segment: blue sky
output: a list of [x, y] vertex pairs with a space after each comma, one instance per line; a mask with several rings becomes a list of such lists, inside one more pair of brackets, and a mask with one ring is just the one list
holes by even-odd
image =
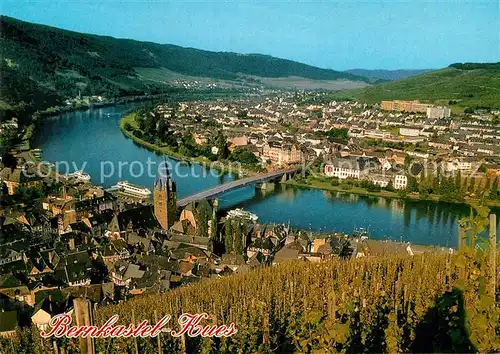
[[0, 0], [0, 10], [2, 14], [33, 22], [55, 26], [76, 31], [186, 46], [215, 51], [230, 51], [244, 53], [261, 53], [294, 60], [321, 67], [342, 70], [354, 68], [382, 69], [417, 68], [437, 68], [464, 61], [481, 62], [500, 61], [500, 0], [478, 1], [421, 1], [417, 0], [395, 1], [269, 1], [164, 1], [90, 0], [46, 1]]

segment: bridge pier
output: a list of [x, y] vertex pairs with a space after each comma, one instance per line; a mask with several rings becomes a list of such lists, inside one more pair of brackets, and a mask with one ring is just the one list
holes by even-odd
[[272, 191], [275, 189], [275, 185], [274, 181], [266, 181], [268, 182], [256, 183], [254, 188], [267, 191]]

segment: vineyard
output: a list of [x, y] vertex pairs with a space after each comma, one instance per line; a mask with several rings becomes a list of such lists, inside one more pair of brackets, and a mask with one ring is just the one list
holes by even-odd
[[[153, 322], [165, 314], [172, 314], [170, 325], [183, 313], [208, 313], [213, 317], [204, 324], [235, 323], [239, 332], [228, 338], [173, 337], [162, 333], [159, 338], [96, 339], [96, 353], [194, 353], [244, 353], [405, 352], [491, 352], [500, 350], [499, 289], [491, 278], [490, 264], [494, 264], [492, 255], [465, 248], [455, 255], [441, 254], [427, 254], [415, 256], [392, 256], [344, 261], [339, 259], [320, 264], [302, 261], [295, 261], [225, 278], [207, 280], [160, 295], [144, 297], [116, 305], [98, 308], [95, 313], [94, 324], [101, 325], [114, 314], [118, 314], [122, 323], [129, 324], [133, 316], [135, 324], [147, 319]], [[52, 343], [40, 338], [36, 330], [23, 332], [19, 343], [1, 343], [5, 352], [26, 353], [44, 353], [52, 350]], [[78, 353], [78, 341], [65, 340], [59, 344], [61, 353]], [[500, 253], [496, 252], [496, 264], [500, 264]]]

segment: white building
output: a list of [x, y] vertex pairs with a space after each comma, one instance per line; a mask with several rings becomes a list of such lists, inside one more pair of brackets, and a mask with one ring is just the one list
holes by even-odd
[[324, 168], [324, 172], [327, 177], [336, 177], [340, 179], [346, 179], [350, 178], [355, 179], [359, 179], [363, 173], [363, 169], [360, 165], [360, 160], [356, 158], [349, 158], [341, 159], [343, 158], [338, 158], [334, 160], [329, 164], [326, 164]]
[[400, 127], [399, 131], [400, 135], [405, 136], [418, 137], [420, 134], [420, 128], [408, 127]]
[[428, 107], [427, 110], [427, 118], [437, 119], [446, 118], [451, 116], [451, 109], [446, 107]]
[[396, 175], [394, 179], [394, 188], [397, 189], [406, 189], [408, 184], [408, 180], [407, 176], [403, 175]]

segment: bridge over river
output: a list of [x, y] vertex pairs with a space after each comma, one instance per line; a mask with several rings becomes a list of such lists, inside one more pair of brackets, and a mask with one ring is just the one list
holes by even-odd
[[279, 170], [256, 176], [249, 177], [229, 182], [201, 192], [179, 200], [177, 203], [178, 207], [183, 207], [192, 202], [197, 200], [206, 199], [211, 199], [216, 197], [224, 193], [256, 183], [261, 183], [277, 179], [289, 174], [297, 173], [297, 168], [293, 168], [289, 169]]

